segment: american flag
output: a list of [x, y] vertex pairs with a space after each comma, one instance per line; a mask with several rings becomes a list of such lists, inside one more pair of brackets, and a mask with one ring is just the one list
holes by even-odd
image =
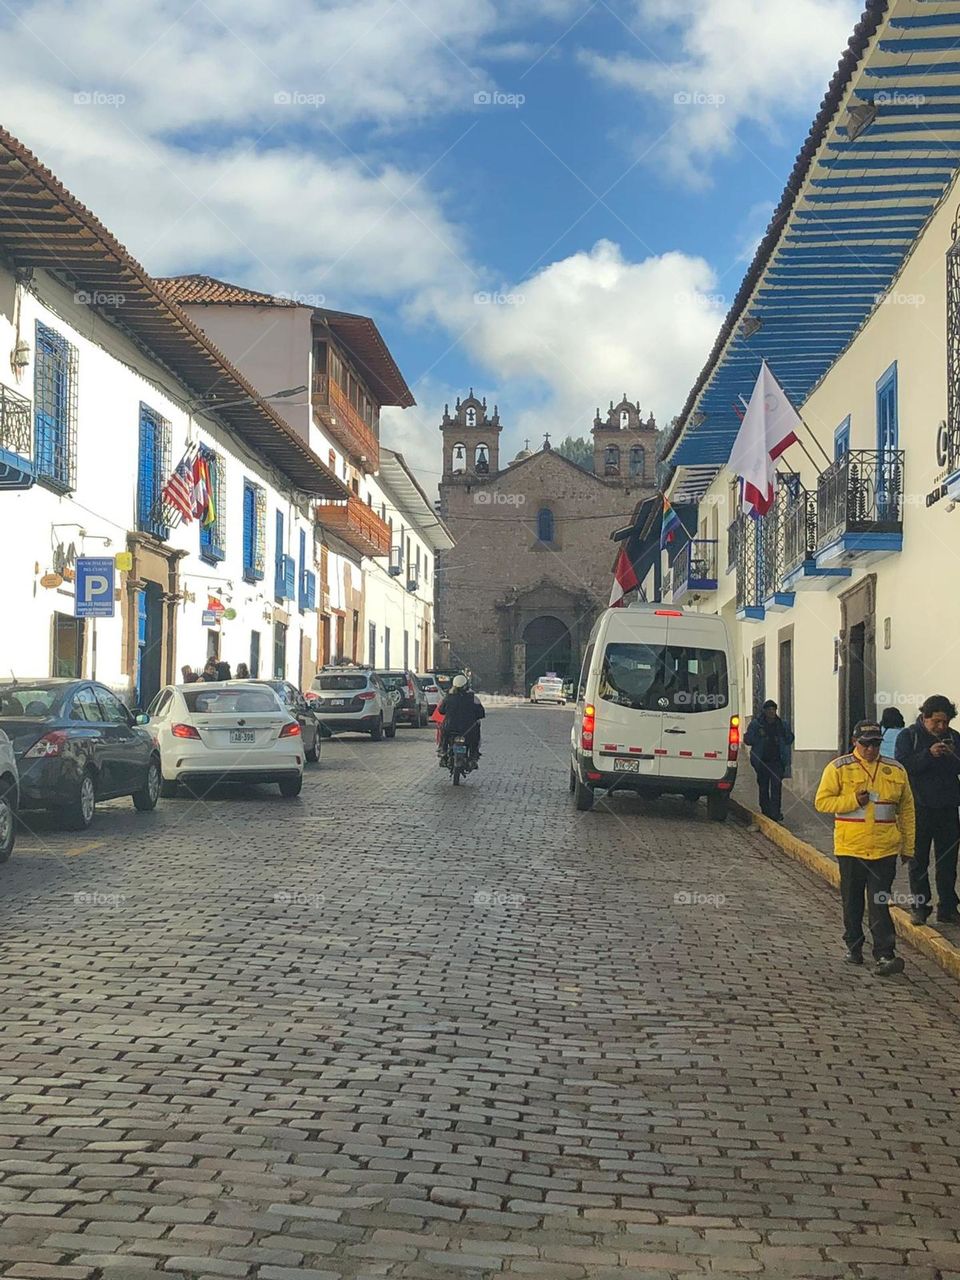
[[[171, 514], [168, 523], [175, 525], [181, 523], [190, 523], [194, 517], [194, 479], [192, 467], [192, 460], [195, 450], [191, 447], [184, 455], [164, 485], [161, 493], [161, 497], [165, 510]], [[180, 519], [173, 518], [174, 514]]]

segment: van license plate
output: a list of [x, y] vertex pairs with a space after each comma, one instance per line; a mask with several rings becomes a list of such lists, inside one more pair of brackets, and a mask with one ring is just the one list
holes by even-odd
[[614, 763], [615, 767], [615, 771], [620, 772], [639, 773], [639, 759], [633, 758], [616, 757]]
[[249, 730], [236, 730], [230, 732], [230, 744], [253, 744], [256, 740], [256, 736], [255, 731]]

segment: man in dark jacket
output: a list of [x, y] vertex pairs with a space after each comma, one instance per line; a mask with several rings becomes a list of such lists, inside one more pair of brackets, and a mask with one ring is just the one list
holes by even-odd
[[763, 814], [779, 822], [783, 821], [782, 804], [782, 781], [789, 771], [790, 761], [790, 747], [794, 740], [794, 735], [788, 724], [779, 717], [777, 703], [769, 699], [763, 705], [761, 714], [752, 720], [744, 737], [744, 745], [750, 747], [750, 762], [757, 775], [760, 807]]
[[917, 721], [903, 730], [896, 741], [895, 756], [908, 772], [916, 806], [916, 851], [910, 865], [910, 884], [913, 901], [911, 921], [923, 925], [933, 909], [929, 871], [930, 849], [933, 843], [935, 858], [934, 873], [938, 896], [937, 919], [942, 922], [960, 923], [956, 883], [960, 833], [960, 734], [950, 728], [950, 721], [957, 716], [957, 707], [944, 695], [932, 695], [923, 703]]
[[439, 708], [440, 714], [444, 717], [441, 735], [441, 757], [445, 754], [448, 742], [451, 737], [462, 736], [466, 739], [471, 756], [479, 756], [480, 740], [480, 722], [485, 716], [484, 708], [475, 695], [469, 688], [467, 678], [463, 675], [456, 675], [453, 680], [451, 691], [444, 699]]

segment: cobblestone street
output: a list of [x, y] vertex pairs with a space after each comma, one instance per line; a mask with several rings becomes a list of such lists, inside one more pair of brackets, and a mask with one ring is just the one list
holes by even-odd
[[485, 724], [482, 769], [456, 791], [435, 765], [432, 731], [400, 730], [395, 742], [328, 742], [298, 801], [282, 801], [274, 790], [162, 802], [154, 814], [137, 814], [127, 801], [103, 806], [87, 836], [68, 835], [39, 818], [0, 873], [2, 979], [0, 1006], [0, 1275], [11, 1278], [244, 1277], [261, 1280], [526, 1276], [546, 1280], [741, 1275], [934, 1280], [960, 1276], [956, 983], [907, 949], [905, 977], [887, 983], [840, 965], [839, 907], [830, 891], [741, 827], [708, 823], [704, 808], [623, 798], [577, 815], [566, 792], [569, 710], [525, 707], [492, 711]]

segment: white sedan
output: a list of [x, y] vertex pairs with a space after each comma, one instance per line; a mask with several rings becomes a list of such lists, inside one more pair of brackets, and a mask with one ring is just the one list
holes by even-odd
[[562, 705], [566, 704], [563, 681], [561, 678], [543, 677], [531, 687], [530, 698], [531, 703], [552, 702]]
[[150, 724], [160, 749], [162, 778], [161, 794], [170, 799], [182, 783], [212, 786], [220, 782], [277, 783], [283, 797], [297, 797], [302, 789], [304, 754], [300, 725], [289, 713], [273, 690], [264, 684], [235, 681], [167, 686], [161, 690], [140, 722]]

